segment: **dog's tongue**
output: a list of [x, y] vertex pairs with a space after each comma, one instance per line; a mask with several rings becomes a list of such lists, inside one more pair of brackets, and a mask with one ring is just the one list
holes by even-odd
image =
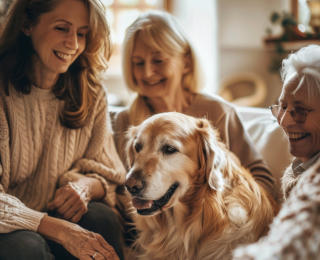
[[137, 198], [133, 198], [132, 201], [134, 207], [138, 209], [142, 209], [151, 208], [151, 207], [153, 203], [153, 201], [151, 200], [144, 200]]

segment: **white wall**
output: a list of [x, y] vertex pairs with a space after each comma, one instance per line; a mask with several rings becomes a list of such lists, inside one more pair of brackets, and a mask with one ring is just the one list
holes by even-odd
[[281, 82], [279, 76], [275, 74], [271, 74], [268, 69], [271, 54], [273, 53], [264, 46], [263, 40], [266, 36], [266, 29], [270, 24], [270, 16], [273, 11], [277, 11], [284, 10], [289, 11], [290, 7], [290, 0], [217, 0], [218, 20], [218, 73], [219, 82], [235, 74], [243, 72], [253, 72], [260, 76], [265, 80], [268, 89], [268, 93], [265, 105], [270, 105], [277, 99], [281, 88]]
[[204, 73], [204, 92], [211, 93], [215, 93], [218, 87], [217, 53], [218, 49], [217, 40], [217, 9], [216, 0], [174, 0], [173, 13], [178, 19], [196, 50], [199, 57], [202, 69]]
[[257, 48], [262, 49], [264, 48], [262, 40], [266, 35], [266, 29], [270, 24], [270, 16], [273, 11], [289, 10], [289, 0], [218, 0], [218, 12], [219, 34], [219, 44], [224, 47], [233, 48]]

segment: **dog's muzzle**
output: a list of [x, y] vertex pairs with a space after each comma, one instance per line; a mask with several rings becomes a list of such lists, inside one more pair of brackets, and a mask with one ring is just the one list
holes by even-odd
[[133, 206], [137, 209], [137, 213], [141, 215], [150, 215], [160, 209], [168, 203], [171, 198], [178, 187], [180, 183], [173, 183], [167, 191], [160, 199], [156, 200], [145, 200], [139, 197], [135, 196], [133, 196], [132, 200]]

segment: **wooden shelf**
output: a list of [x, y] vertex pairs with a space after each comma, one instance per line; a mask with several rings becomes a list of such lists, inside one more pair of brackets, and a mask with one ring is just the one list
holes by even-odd
[[266, 47], [271, 49], [275, 49], [276, 45], [276, 44], [281, 43], [281, 44], [284, 49], [284, 50], [289, 51], [297, 50], [303, 47], [311, 44], [315, 44], [320, 45], [320, 36], [318, 35], [311, 35], [307, 37], [297, 37], [297, 38], [286, 41], [285, 41], [280, 37], [269, 37], [264, 40], [264, 43]]

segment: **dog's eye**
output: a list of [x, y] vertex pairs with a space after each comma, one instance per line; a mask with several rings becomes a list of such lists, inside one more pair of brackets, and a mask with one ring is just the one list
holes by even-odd
[[138, 154], [140, 151], [141, 151], [143, 147], [141, 143], [136, 143], [134, 146], [135, 149]]
[[178, 152], [178, 150], [174, 147], [170, 145], [166, 145], [168, 144], [164, 145], [163, 145], [161, 149], [161, 150], [163, 154], [168, 154], [166, 155], [172, 154]]

